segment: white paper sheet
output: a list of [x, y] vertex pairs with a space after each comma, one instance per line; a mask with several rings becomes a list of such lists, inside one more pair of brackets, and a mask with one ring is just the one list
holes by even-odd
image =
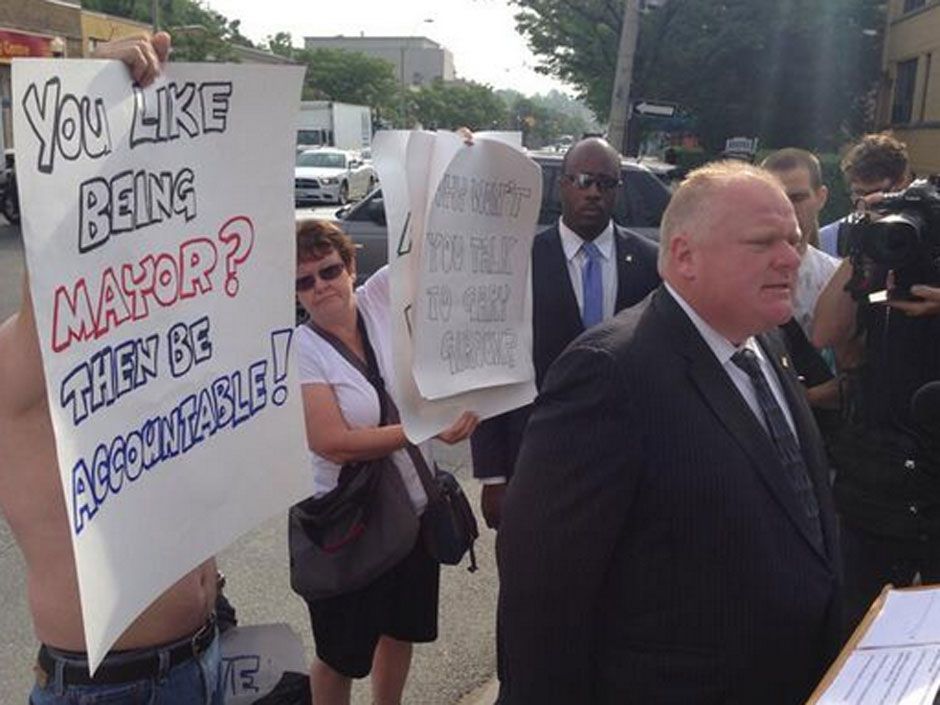
[[852, 653], [832, 684], [818, 701], [818, 705], [931, 705], [940, 687], [940, 646], [904, 649], [889, 648], [858, 650]]
[[860, 642], [858, 648], [909, 646], [921, 644], [940, 644], [940, 589], [928, 589], [924, 590], [889, 591], [880, 612]]

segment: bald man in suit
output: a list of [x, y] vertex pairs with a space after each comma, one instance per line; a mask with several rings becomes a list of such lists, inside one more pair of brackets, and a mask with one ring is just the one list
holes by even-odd
[[693, 172], [676, 193], [664, 216], [659, 265], [665, 283], [643, 302], [579, 337], [551, 367], [526, 429], [497, 540], [505, 677], [502, 702], [514, 705], [565, 703], [669, 705], [795, 705], [805, 701], [837, 650], [840, 566], [826, 464], [818, 431], [776, 329], [792, 316], [792, 291], [800, 261], [798, 220], [779, 182], [767, 172], [743, 163], [722, 162]]

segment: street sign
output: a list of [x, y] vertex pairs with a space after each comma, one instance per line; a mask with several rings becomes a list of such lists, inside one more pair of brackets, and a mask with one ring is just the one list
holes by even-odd
[[634, 114], [646, 116], [667, 117], [673, 117], [677, 110], [677, 104], [640, 99], [633, 104], [633, 110]]
[[727, 158], [739, 159], [750, 162], [753, 162], [758, 149], [759, 141], [757, 137], [752, 138], [744, 137], [734, 137], [726, 140], [725, 148], [723, 153]]

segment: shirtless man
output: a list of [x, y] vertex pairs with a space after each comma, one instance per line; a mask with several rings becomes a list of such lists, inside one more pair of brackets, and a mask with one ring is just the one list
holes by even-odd
[[[123, 633], [92, 679], [88, 675], [77, 579], [47, 397], [29, 285], [24, 277], [21, 310], [0, 326], [0, 507], [26, 560], [28, 597], [36, 637], [43, 643], [36, 666], [36, 684], [30, 696], [30, 705], [66, 705], [77, 693], [107, 696], [107, 703], [152, 703], [156, 705], [221, 704], [219, 646], [212, 612], [216, 593], [215, 560], [207, 561], [168, 589]], [[151, 39], [139, 37], [102, 44], [94, 56], [125, 61], [134, 80], [145, 86], [153, 81], [169, 51], [170, 36], [160, 32]]]

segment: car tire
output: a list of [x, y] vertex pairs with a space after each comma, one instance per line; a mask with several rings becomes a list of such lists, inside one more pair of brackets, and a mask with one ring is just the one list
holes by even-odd
[[337, 203], [340, 205], [344, 205], [348, 203], [349, 197], [349, 189], [348, 182], [344, 182], [341, 184], [337, 198]]

